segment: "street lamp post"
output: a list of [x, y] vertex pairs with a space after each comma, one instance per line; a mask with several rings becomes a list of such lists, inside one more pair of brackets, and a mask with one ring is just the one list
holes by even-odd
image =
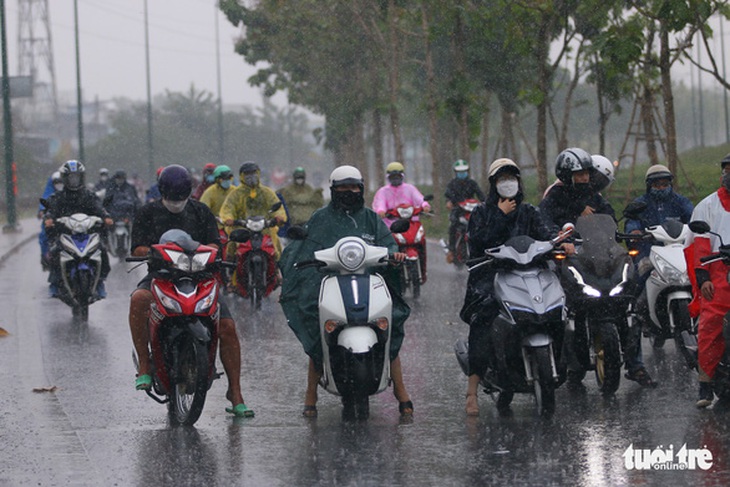
[[6, 177], [6, 200], [8, 216], [8, 222], [2, 231], [15, 231], [17, 226], [16, 213], [14, 175], [15, 177], [14, 165], [12, 119], [10, 101], [10, 90], [7, 57], [6, 17], [5, 12], [5, 0], [0, 0], [0, 21], [2, 60], [2, 88], [3, 110], [4, 136], [4, 150]]
[[152, 113], [151, 86], [150, 73], [149, 33], [148, 22], [148, 11], [147, 0], [144, 0], [144, 17], [145, 39], [146, 69], [147, 112], [147, 133], [148, 165], [149, 177], [153, 178], [155, 173], [154, 164], [153, 128]]
[[77, 90], [77, 126], [78, 130], [79, 160], [82, 164], [85, 160], [84, 147], [83, 113], [83, 106], [81, 82], [80, 57], [78, 15], [78, 0], [74, 0], [75, 42], [76, 66]]

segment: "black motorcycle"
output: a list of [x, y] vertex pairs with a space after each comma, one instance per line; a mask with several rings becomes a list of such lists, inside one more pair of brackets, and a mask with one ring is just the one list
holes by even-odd
[[636, 331], [633, 323], [636, 287], [634, 266], [626, 249], [617, 242], [617, 225], [610, 215], [597, 214], [578, 218], [575, 229], [579, 236], [575, 255], [566, 258], [561, 265], [561, 282], [567, 298], [568, 318], [565, 353], [570, 374], [578, 375], [577, 379], [583, 379], [587, 370], [594, 370], [597, 382], [603, 395], [612, 395], [620, 386], [621, 370], [625, 358], [636, 352], [628, 345], [634, 342], [631, 338]]

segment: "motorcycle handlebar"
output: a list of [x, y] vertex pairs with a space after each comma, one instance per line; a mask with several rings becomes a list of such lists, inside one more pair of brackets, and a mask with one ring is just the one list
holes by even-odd
[[326, 265], [325, 263], [318, 260], [309, 260], [300, 262], [294, 264], [294, 268], [298, 270], [311, 267], [322, 267]]
[[130, 256], [132, 257], [127, 257], [125, 258], [125, 262], [142, 262], [146, 261], [150, 258], [146, 256]]
[[716, 254], [707, 255], [709, 256], [700, 257], [699, 261], [703, 263], [708, 263], [712, 261], [723, 259], [723, 258], [722, 254], [718, 253], [714, 253]]

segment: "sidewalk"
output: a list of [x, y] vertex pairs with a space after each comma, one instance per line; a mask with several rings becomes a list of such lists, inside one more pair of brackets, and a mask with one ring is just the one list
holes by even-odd
[[19, 231], [11, 233], [0, 232], [0, 266], [12, 255], [20, 249], [23, 245], [35, 243], [37, 246], [37, 238], [40, 231], [41, 220], [34, 218], [27, 218], [18, 221]]

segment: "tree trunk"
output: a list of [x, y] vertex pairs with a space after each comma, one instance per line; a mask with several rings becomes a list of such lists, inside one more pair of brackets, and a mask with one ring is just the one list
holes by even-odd
[[404, 162], [403, 143], [400, 128], [399, 113], [397, 108], [398, 104], [399, 78], [399, 63], [398, 38], [396, 28], [398, 18], [396, 13], [395, 0], [388, 0], [388, 20], [390, 56], [389, 73], [389, 87], [391, 128], [394, 141], [395, 156], [398, 161]]
[[537, 106], [537, 132], [536, 137], [537, 145], [536, 154], [537, 160], [535, 161], [538, 180], [538, 192], [543, 193], [546, 189], [548, 184], [547, 175], [547, 117], [548, 99], [551, 77], [551, 72], [548, 60], [550, 43], [549, 38], [549, 27], [550, 21], [544, 13], [539, 30], [537, 50], [538, 76], [538, 90], [541, 96], [540, 101]]
[[[462, 94], [461, 105], [459, 108], [458, 123], [459, 157], [472, 163], [475, 161], [470, 161], [471, 152], [469, 144], [468, 104], [466, 102], [466, 95]], [[454, 39], [455, 39], [454, 48], [455, 69], [457, 73], [457, 77], [462, 80], [466, 79], [466, 73], [467, 69], [464, 54], [466, 52], [464, 27], [460, 13], [456, 19]]]
[[508, 109], [501, 105], [501, 152], [498, 157], [505, 157], [516, 161], [520, 160], [516, 149], [516, 144], [514, 134], [513, 117], [513, 113]]
[[665, 121], [666, 139], [666, 155], [669, 170], [678, 178], [678, 162], [676, 132], [676, 125], [674, 109], [674, 102], [671, 81], [671, 70], [669, 36], [668, 27], [663, 24], [660, 27], [660, 69]]
[[482, 120], [481, 141], [481, 146], [480, 155], [482, 163], [482, 171], [480, 180], [480, 185], [483, 189], [487, 186], [488, 180], [488, 170], [490, 163], [488, 159], [489, 131], [489, 121], [490, 109], [491, 93], [487, 91], [484, 97], [484, 104], [485, 108], [483, 112]]
[[[435, 92], [435, 78], [433, 60], [430, 38], [430, 33], [429, 20], [425, 5], [421, 4], [421, 15], [424, 45], [426, 76], [426, 101], [428, 117], [429, 135], [429, 149], [431, 156], [431, 175], [434, 195], [439, 195], [443, 192], [443, 188], [441, 174], [441, 168], [438, 145], [438, 121], [437, 106]], [[441, 221], [440, 212], [437, 221]]]
[[652, 87], [645, 83], [640, 100], [640, 111], [641, 125], [646, 143], [648, 156], [651, 164], [654, 165], [659, 163], [656, 140], [657, 136], [655, 129], [653, 116], [654, 98]]
[[383, 148], [383, 143], [382, 122], [380, 113], [376, 108], [373, 112], [373, 135], [375, 176], [377, 181], [381, 182], [385, 180], [385, 176]]

